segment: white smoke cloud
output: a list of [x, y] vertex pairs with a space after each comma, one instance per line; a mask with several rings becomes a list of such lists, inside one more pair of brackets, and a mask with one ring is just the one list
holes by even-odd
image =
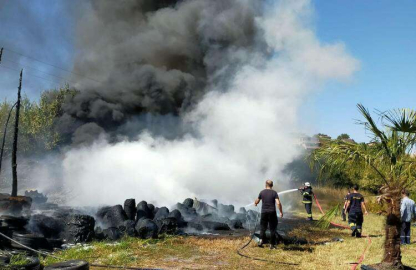
[[314, 33], [311, 23], [312, 8], [310, 1], [304, 0], [278, 1], [280, 2], [268, 8], [263, 17], [257, 18], [256, 24], [263, 32], [270, 54], [268, 58], [261, 54], [255, 54], [242, 50], [229, 51], [230, 57], [242, 58], [246, 64], [238, 68], [231, 78], [227, 89], [218, 89], [214, 86], [191, 112], [184, 116], [185, 125], [191, 126], [195, 133], [180, 139], [167, 140], [144, 133], [134, 141], [125, 141], [114, 144], [101, 140], [88, 147], [73, 149], [67, 152], [63, 163], [65, 184], [68, 189], [76, 190], [77, 196], [70, 203], [74, 205], [120, 204], [128, 197], [155, 202], [159, 205], [171, 205], [187, 197], [212, 198], [243, 205], [251, 202], [263, 186], [264, 181], [269, 178], [275, 180], [278, 186], [288, 179], [281, 172], [284, 166], [299, 155], [294, 134], [300, 130], [298, 126], [298, 110], [305, 98], [321, 87], [326, 80], [336, 79], [343, 80], [348, 79], [359, 66], [359, 62], [347, 54], [343, 44], [321, 44]]

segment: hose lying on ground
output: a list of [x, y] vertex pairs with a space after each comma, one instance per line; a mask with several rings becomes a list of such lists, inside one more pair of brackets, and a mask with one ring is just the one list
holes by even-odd
[[[365, 254], [372, 242], [370, 237], [367, 235], [363, 235], [368, 241], [368, 243], [360, 257], [357, 262], [351, 263], [351, 270], [355, 270], [358, 266], [360, 264], [361, 264], [365, 257]], [[345, 229], [349, 229], [351, 228], [345, 225], [339, 224], [332, 222], [330, 222], [332, 225], [341, 228]], [[315, 194], [314, 195], [315, 201], [319, 209], [322, 214], [325, 214], [322, 209], [321, 205], [320, 205], [318, 200]]]
[[281, 265], [295, 266], [300, 265], [295, 263], [291, 263], [276, 261], [259, 258], [249, 256], [242, 253], [240, 252], [244, 249], [251, 243], [254, 237], [259, 219], [259, 216], [261, 215], [257, 215], [257, 220], [256, 218], [254, 229], [249, 241], [243, 246], [236, 251], [239, 256], [247, 258], [253, 260], [259, 261], [268, 262]]

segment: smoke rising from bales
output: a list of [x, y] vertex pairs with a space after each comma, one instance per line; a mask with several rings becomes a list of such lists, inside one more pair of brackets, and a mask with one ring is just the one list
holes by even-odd
[[[267, 178], [275, 180], [278, 186], [289, 179], [282, 172], [285, 166], [300, 154], [294, 133], [299, 132], [298, 109], [306, 98], [330, 79], [347, 80], [358, 67], [358, 62], [346, 53], [342, 44], [320, 44], [311, 26], [312, 7], [309, 0], [279, 1], [273, 4], [263, 3], [267, 8], [258, 5], [259, 1], [201, 1], [182, 1], [174, 8], [168, 7], [134, 19], [138, 26], [145, 20], [143, 28], [134, 28], [130, 20], [117, 17], [118, 10], [111, 14], [109, 28], [127, 27], [127, 34], [115, 31], [101, 35], [100, 39], [120, 39], [119, 48], [108, 48], [105, 44], [79, 65], [88, 74], [110, 83], [106, 86], [83, 89], [68, 114], [83, 121], [89, 119], [99, 125], [110, 116], [112, 124], [119, 121], [128, 126], [134, 114], [140, 111], [162, 114], [169, 113], [177, 114], [186, 133], [174, 139], [168, 139], [144, 128], [136, 138], [120, 140], [115, 143], [102, 136], [89, 146], [75, 147], [67, 152], [64, 162], [64, 180], [67, 188], [76, 190], [77, 196], [71, 203], [79, 205], [119, 203], [128, 197], [155, 202], [159, 205], [170, 205], [187, 197], [212, 198], [244, 205], [252, 201]], [[129, 52], [138, 52], [146, 64], [132, 64], [128, 69], [116, 65], [121, 61], [129, 62]], [[160, 96], [149, 98], [149, 85], [158, 84]], [[105, 1], [96, 1], [95, 12], [106, 12]], [[93, 22], [84, 29], [85, 33], [93, 32], [96, 18], [90, 18]], [[111, 65], [104, 65], [101, 54], [107, 54]], [[156, 40], [159, 45], [153, 48], [148, 40]], [[194, 31], [203, 31], [195, 40]], [[142, 33], [135, 38], [131, 33], [136, 31]], [[149, 80], [143, 80], [143, 74], [149, 74]], [[175, 100], [178, 90], [182, 98]], [[138, 3], [147, 1], [127, 1]]]

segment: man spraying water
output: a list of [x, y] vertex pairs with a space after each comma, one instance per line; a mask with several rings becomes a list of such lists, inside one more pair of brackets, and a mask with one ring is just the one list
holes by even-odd
[[254, 205], [256, 206], [262, 201], [261, 217], [260, 222], [260, 240], [258, 244], [259, 247], [263, 247], [266, 237], [265, 233], [268, 226], [270, 231], [271, 237], [271, 242], [270, 249], [276, 249], [276, 230], [278, 223], [277, 215], [276, 210], [276, 203], [278, 207], [281, 219], [283, 216], [282, 205], [280, 201], [279, 197], [276, 191], [272, 189], [273, 187], [273, 181], [267, 180], [265, 184], [265, 189], [261, 191], [257, 199], [255, 200]]
[[312, 221], [313, 220], [312, 215], [312, 201], [313, 193], [311, 185], [308, 181], [304, 185], [304, 187], [299, 189], [300, 192], [303, 197], [303, 199], [302, 201], [305, 206], [305, 209], [307, 213], [308, 219], [308, 220]]

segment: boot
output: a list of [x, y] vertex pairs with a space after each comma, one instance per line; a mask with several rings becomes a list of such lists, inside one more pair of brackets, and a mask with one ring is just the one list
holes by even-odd
[[258, 243], [258, 247], [261, 248], [265, 247], [263, 245], [263, 241], [261, 238]]

